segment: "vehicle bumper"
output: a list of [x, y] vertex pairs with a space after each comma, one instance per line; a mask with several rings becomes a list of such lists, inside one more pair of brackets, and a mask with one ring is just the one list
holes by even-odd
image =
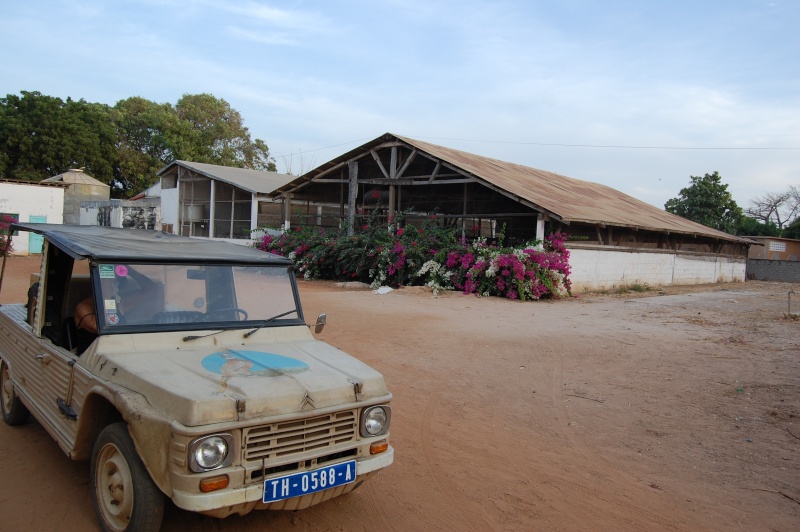
[[394, 453], [393, 446], [383, 453], [358, 461], [356, 481], [348, 484], [288, 499], [269, 503], [262, 503], [264, 483], [259, 482], [236, 488], [231, 488], [209, 493], [193, 493], [174, 491], [172, 497], [174, 504], [182, 509], [220, 518], [235, 514], [244, 515], [254, 510], [296, 510], [308, 507], [354, 490], [363, 482], [393, 462]]

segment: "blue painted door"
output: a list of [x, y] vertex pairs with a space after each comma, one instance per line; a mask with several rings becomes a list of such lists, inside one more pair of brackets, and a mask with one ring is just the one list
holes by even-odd
[[[43, 239], [42, 235], [36, 234], [29, 231], [29, 254], [38, 254], [42, 253], [43, 245]], [[29, 222], [36, 223], [46, 223], [47, 219], [46, 216], [38, 216], [30, 215], [29, 218]]]

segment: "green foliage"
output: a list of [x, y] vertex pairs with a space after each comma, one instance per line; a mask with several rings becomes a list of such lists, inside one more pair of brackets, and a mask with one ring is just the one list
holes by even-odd
[[186, 94], [177, 103], [175, 110], [181, 123], [181, 137], [188, 140], [175, 154], [178, 159], [236, 167], [242, 167], [265, 171], [276, 171], [275, 161], [270, 157], [266, 144], [259, 139], [251, 141], [249, 131], [243, 124], [243, 117], [225, 101], [208, 94], [200, 94], [194, 95]]
[[728, 185], [722, 183], [721, 177], [717, 171], [712, 174], [706, 174], [702, 177], [691, 176], [691, 186], [681, 189], [679, 197], [668, 200], [665, 205], [665, 210], [682, 217], [712, 228], [720, 230], [731, 234], [735, 233], [742, 215], [742, 210], [736, 203], [727, 189]]
[[387, 222], [376, 216], [368, 217], [355, 235], [347, 235], [345, 230], [328, 231], [315, 227], [301, 226], [282, 234], [268, 233], [256, 244], [259, 249], [286, 256], [294, 261], [299, 274], [308, 279], [324, 279], [365, 282], [374, 287], [385, 286], [426, 285], [435, 291], [456, 289], [483, 296], [495, 295], [515, 299], [537, 299], [570, 295], [568, 252], [563, 245], [566, 234], [550, 235], [545, 250], [538, 242], [518, 248], [505, 248], [488, 245], [484, 238], [469, 242], [458, 239], [455, 228], [442, 226], [433, 214], [420, 224], [405, 223], [403, 216]]
[[22, 92], [20, 96], [10, 95], [0, 100], [0, 177], [36, 181], [61, 173], [71, 168], [84, 167], [89, 174], [112, 187], [112, 195], [129, 197], [153, 184], [158, 170], [177, 159], [275, 172], [276, 167], [264, 140], [251, 138], [240, 114], [225, 101], [208, 94], [184, 95], [176, 105], [155, 103], [140, 97], [133, 97], [120, 101], [113, 107], [69, 98], [65, 101], [36, 92]]
[[109, 183], [113, 176], [116, 136], [115, 126], [108, 106], [69, 99], [65, 101], [36, 92], [22, 92], [21, 96], [9, 95], [0, 101], [0, 177], [36, 181], [52, 176], [72, 168], [84, 167], [87, 172], [104, 182]]
[[798, 217], [787, 227], [783, 231], [781, 236], [785, 238], [796, 239], [800, 240], [800, 217]]
[[749, 216], [743, 216], [736, 230], [736, 234], [740, 236], [780, 236], [780, 231], [775, 223], [769, 221], [764, 223]]

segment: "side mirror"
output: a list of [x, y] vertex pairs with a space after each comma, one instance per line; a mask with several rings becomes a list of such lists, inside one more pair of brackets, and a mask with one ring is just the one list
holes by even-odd
[[321, 333], [324, 328], [326, 324], [326, 320], [327, 316], [325, 313], [319, 315], [316, 321], [314, 330], [315, 334], [317, 334]]

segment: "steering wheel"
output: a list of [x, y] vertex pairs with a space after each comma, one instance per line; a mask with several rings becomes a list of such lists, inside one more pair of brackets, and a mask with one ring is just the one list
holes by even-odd
[[226, 313], [234, 312], [238, 315], [242, 315], [242, 319], [237, 321], [246, 321], [248, 318], [248, 313], [244, 309], [236, 307], [232, 307], [230, 308], [226, 308], [209, 311], [205, 313], [204, 321], [216, 321], [210, 317], [217, 315], [223, 315]]

